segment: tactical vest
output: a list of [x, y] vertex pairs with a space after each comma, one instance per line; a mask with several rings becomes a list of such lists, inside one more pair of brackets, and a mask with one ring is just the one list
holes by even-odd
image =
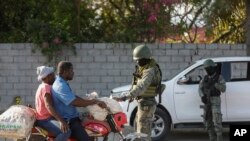
[[[162, 74], [160, 68], [158, 64], [153, 65], [155, 66], [149, 66], [149, 68], [153, 67], [157, 67], [158, 71], [156, 73], [155, 71], [156, 75], [157, 76], [154, 76], [159, 78], [160, 79], [156, 81], [158, 82], [152, 82], [150, 85], [142, 95], [141, 93], [138, 97], [142, 98], [153, 97], [157, 96], [160, 93], [161, 89], [161, 82]], [[136, 66], [136, 70], [134, 74], [133, 72], [134, 79], [133, 77], [133, 87], [135, 87], [138, 81], [142, 78], [143, 74], [143, 70], [142, 72], [139, 72], [139, 68], [140, 67]]]
[[[145, 97], [153, 97], [157, 96], [158, 92], [157, 94], [157, 87], [155, 86], [149, 86], [145, 92], [138, 97], [140, 97], [144, 98]], [[134, 84], [134, 86], [135, 86], [135, 85]]]
[[203, 87], [203, 92], [208, 96], [220, 96], [221, 92], [215, 88], [214, 84], [218, 82], [219, 76], [219, 74], [216, 74], [214, 77], [210, 78], [209, 78], [207, 74], [204, 78]]

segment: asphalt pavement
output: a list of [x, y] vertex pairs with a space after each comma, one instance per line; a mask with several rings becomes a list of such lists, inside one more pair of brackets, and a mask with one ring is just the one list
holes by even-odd
[[[203, 128], [187, 128], [183, 129], [175, 129], [171, 131], [170, 136], [166, 139], [162, 141], [209, 141], [209, 138], [207, 133], [205, 129]], [[224, 128], [223, 131], [223, 140], [225, 141], [229, 141], [229, 128]], [[134, 131], [132, 127], [125, 127], [124, 134], [124, 135], [128, 135], [129, 133], [133, 133]], [[108, 141], [119, 141], [119, 137], [120, 136], [111, 134]], [[102, 141], [100, 138], [98, 141]]]
[[[172, 131], [168, 140], [163, 140], [166, 141], [209, 141], [208, 135], [205, 129], [197, 128], [199, 129], [176, 129]], [[226, 127], [223, 131], [223, 141], [229, 141], [229, 129], [227, 128]]]
[[[176, 129], [172, 130], [168, 139], [162, 140], [163, 141], [209, 141], [207, 133], [205, 130], [206, 129], [198, 128], [189, 128], [187, 129]], [[119, 135], [117, 134], [110, 134], [109, 137], [108, 141], [119, 141], [120, 139]], [[133, 128], [129, 126], [126, 126], [123, 132], [125, 136], [129, 134], [134, 132]], [[229, 141], [229, 130], [230, 129], [226, 128], [223, 131], [223, 133], [224, 141]], [[32, 136], [29, 141], [44, 141], [44, 138], [42, 137], [36, 136]], [[14, 140], [6, 139], [0, 138], [0, 141], [12, 141]], [[102, 138], [99, 138], [98, 141], [102, 141]], [[20, 141], [25, 141], [26, 140], [22, 140]], [[19, 141], [21, 140], [17, 140]]]

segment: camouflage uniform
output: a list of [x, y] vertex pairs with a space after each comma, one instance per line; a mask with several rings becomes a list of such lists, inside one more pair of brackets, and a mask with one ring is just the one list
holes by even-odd
[[[199, 94], [205, 106], [203, 117], [204, 123], [209, 135], [210, 141], [221, 141], [223, 140], [222, 135], [222, 121], [221, 104], [221, 100], [220, 96], [221, 92], [225, 92], [226, 88], [225, 81], [223, 77], [215, 71], [213, 74], [207, 75], [201, 80], [199, 87]], [[205, 61], [204, 64], [206, 63]]]
[[136, 129], [137, 133], [142, 133], [147, 134], [147, 138], [146, 141], [151, 141], [151, 131], [154, 114], [154, 113], [156, 109], [157, 102], [156, 102], [155, 98], [157, 91], [157, 87], [161, 82], [161, 72], [159, 66], [155, 61], [154, 59], [150, 58], [150, 60], [146, 65], [142, 66], [138, 66], [136, 67], [136, 71], [134, 74], [134, 78], [132, 87], [128, 93], [127, 95], [127, 99], [135, 98], [137, 100], [138, 104], [138, 109], [136, 117], [137, 126]]

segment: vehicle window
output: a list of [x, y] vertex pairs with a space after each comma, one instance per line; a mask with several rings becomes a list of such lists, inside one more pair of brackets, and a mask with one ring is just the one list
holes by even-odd
[[[194, 69], [185, 75], [188, 80], [189, 81], [185, 84], [199, 84], [199, 83], [201, 80], [206, 74], [205, 70], [204, 69], [202, 64], [201, 66], [199, 66]], [[221, 63], [217, 63], [217, 71], [220, 75], [221, 73]]]
[[230, 66], [231, 71], [231, 75], [230, 80], [233, 81], [243, 81], [250, 80], [249, 75], [249, 62], [232, 62]]
[[188, 77], [188, 82], [185, 84], [199, 84], [200, 80], [206, 75], [205, 69], [204, 71], [203, 66], [202, 64], [201, 66], [199, 66], [194, 69], [185, 75], [186, 77], [187, 79]]
[[231, 79], [231, 66], [230, 62], [223, 62], [222, 65], [221, 75], [223, 76], [226, 82], [229, 82]]

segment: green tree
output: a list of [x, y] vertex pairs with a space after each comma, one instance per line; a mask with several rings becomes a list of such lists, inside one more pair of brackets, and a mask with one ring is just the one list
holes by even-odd
[[221, 43], [245, 43], [247, 47], [247, 55], [250, 55], [250, 1], [248, 0], [216, 0], [211, 7], [211, 12], [210, 16], [208, 16], [207, 25], [210, 27], [208, 31], [210, 31], [211, 36], [215, 36], [212, 42]]
[[178, 38], [179, 35], [179, 39], [181, 42], [192, 43], [194, 43], [207, 42], [201, 34], [203, 33], [198, 31], [206, 29], [206, 25], [204, 21], [206, 20], [205, 15], [204, 17], [205, 14], [208, 10], [211, 4], [212, 0], [184, 0], [176, 5], [175, 4], [175, 9], [172, 13], [172, 19], [176, 21], [174, 23], [178, 28], [176, 29], [180, 32], [176, 32]]
[[198, 29], [205, 28], [211, 41], [215, 43], [242, 43], [246, 42], [247, 46], [250, 46], [250, 37], [249, 6], [249, 1], [245, 0], [180, 0], [89, 0], [45, 0], [41, 1], [29, 0], [20, 0], [17, 4], [14, 0], [0, 1], [0, 16], [1, 20], [0, 25], [0, 42], [33, 42], [41, 44], [45, 41], [50, 42], [58, 38], [62, 41], [69, 42], [159, 42], [172, 42], [177, 41], [193, 43], [200, 43]]
[[[161, 0], [157, 1], [153, 0], [94, 0], [93, 1], [87, 0], [86, 1], [76, 0], [72, 1], [68, 0], [46, 0], [42, 1], [28, 0], [22, 4], [15, 5], [13, 0], [0, 2], [0, 7], [9, 7], [16, 10], [8, 10], [1, 13], [1, 17], [5, 17], [2, 19], [12, 19], [13, 17], [9, 16], [12, 11], [18, 17], [16, 21], [5, 20], [1, 25], [2, 29], [4, 30], [6, 25], [12, 25], [6, 33], [6, 31], [0, 32], [0, 38], [1, 42], [29, 42], [42, 43], [45, 41], [49, 41], [56, 37], [61, 36], [56, 34], [61, 34], [58, 30], [68, 34], [64, 34], [64, 40], [67, 37], [76, 42], [153, 42], [160, 41], [164, 42], [167, 37], [183, 35], [182, 34], [186, 31], [194, 27], [194, 21], [188, 26], [185, 16], [177, 15], [173, 14], [179, 10], [174, 7], [182, 1], [178, 0]], [[178, 23], [172, 21], [172, 16], [178, 16], [183, 19]], [[13, 34], [19, 30], [20, 34]], [[15, 25], [14, 24], [19, 22], [20, 26]], [[19, 36], [19, 40], [14, 38]], [[190, 37], [190, 42], [194, 41]], [[52, 34], [51, 32], [57, 32]]]
[[246, 8], [246, 27], [245, 25], [246, 33], [246, 39], [247, 51], [247, 55], [250, 56], [250, 1], [249, 0], [245, 0]]
[[93, 3], [94, 7], [98, 13], [100, 26], [104, 35], [102, 39], [109, 42], [154, 42], [163, 39], [172, 33], [176, 32], [175, 27], [171, 22], [171, 12], [173, 9], [173, 4], [178, 2], [178, 0], [162, 0], [158, 1], [152, 0], [109, 0], [103, 1], [99, 0], [95, 0]]
[[[209, 0], [185, 0], [181, 3], [186, 5], [191, 4], [189, 10], [181, 16], [180, 15], [181, 19], [185, 19], [190, 12], [195, 17], [189, 22], [191, 23], [195, 23], [199, 22], [197, 17], [201, 17], [201, 19], [204, 23], [204, 28], [206, 28], [207, 35], [211, 41], [207, 43], [246, 43], [247, 47], [247, 55], [250, 55], [250, 0], [213, 0], [215, 1]], [[183, 31], [189, 31], [189, 28], [187, 28]], [[193, 26], [190, 24], [189, 23], [189, 27]], [[199, 10], [193, 10], [197, 8]], [[190, 39], [189, 42], [193, 42]], [[195, 26], [191, 28], [194, 28], [197, 26]], [[186, 23], [188, 22], [183, 22]]]
[[244, 43], [246, 40], [245, 36], [246, 30], [244, 27], [246, 23], [246, 7], [245, 0], [240, 0], [236, 1], [232, 0], [216, 0], [211, 6], [210, 10], [206, 16], [207, 16], [207, 26], [208, 31], [213, 38], [211, 42], [214, 43]]
[[6, 42], [22, 42], [28, 39], [27, 35], [25, 31], [25, 19], [28, 19], [30, 16], [30, 14], [29, 14], [32, 10], [32, 2], [24, 0], [19, 0], [18, 2], [14, 0], [6, 0], [8, 1], [2, 0], [4, 1], [0, 1], [0, 20], [1, 18], [0, 27], [0, 41], [1, 43]]

